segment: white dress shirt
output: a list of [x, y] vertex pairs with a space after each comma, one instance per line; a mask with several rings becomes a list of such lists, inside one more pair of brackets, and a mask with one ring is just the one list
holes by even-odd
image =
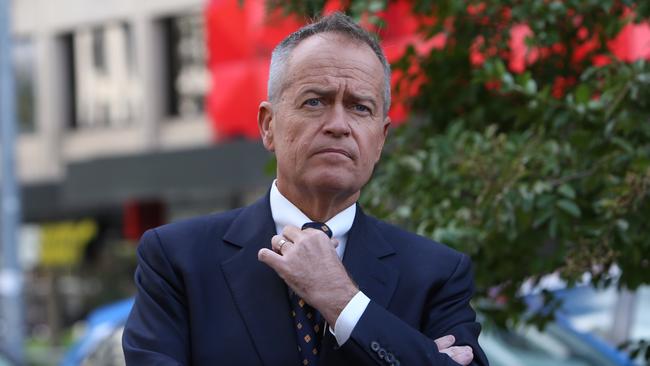
[[[270, 190], [270, 205], [272, 216], [276, 226], [276, 233], [281, 233], [284, 227], [288, 225], [292, 225], [300, 228], [305, 223], [315, 221], [310, 219], [284, 196], [278, 191], [275, 179]], [[337, 319], [333, 329], [329, 327], [330, 332], [334, 335], [339, 346], [343, 345], [349, 338], [353, 330], [366, 308], [370, 300], [366, 295], [359, 291], [344, 308]], [[353, 223], [356, 213], [356, 205], [354, 203], [333, 217], [325, 223], [331, 230], [333, 234], [332, 238], [338, 239], [339, 244], [336, 250], [340, 259], [342, 259], [345, 251], [349, 231]]]

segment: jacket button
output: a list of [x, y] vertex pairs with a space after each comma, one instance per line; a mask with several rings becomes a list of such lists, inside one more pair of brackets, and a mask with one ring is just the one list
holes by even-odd
[[391, 363], [393, 363], [395, 360], [395, 358], [393, 354], [391, 353], [387, 353], [385, 358], [386, 362]]
[[378, 352], [377, 352], [380, 359], [384, 359], [387, 355], [387, 351], [383, 348], [380, 348]]
[[374, 341], [372, 342], [371, 342], [370, 346], [373, 351], [377, 352], [380, 348], [380, 346], [378, 342]]

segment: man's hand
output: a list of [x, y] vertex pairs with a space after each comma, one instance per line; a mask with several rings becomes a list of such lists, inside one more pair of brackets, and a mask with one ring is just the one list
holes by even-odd
[[318, 310], [330, 325], [335, 325], [337, 319], [343, 309], [359, 290], [348, 275], [335, 250], [339, 242], [334, 239], [330, 239], [323, 232], [313, 229], [301, 230], [294, 226], [288, 225], [283, 230], [282, 235], [276, 235], [271, 239], [272, 249], [263, 248], [258, 253], [258, 259], [273, 268], [290, 288], [309, 304]]
[[473, 352], [471, 347], [467, 346], [452, 346], [455, 342], [455, 337], [452, 335], [447, 335], [434, 340], [438, 348], [439, 352], [447, 354], [453, 360], [457, 363], [464, 366], [468, 365], [472, 362], [473, 358]]

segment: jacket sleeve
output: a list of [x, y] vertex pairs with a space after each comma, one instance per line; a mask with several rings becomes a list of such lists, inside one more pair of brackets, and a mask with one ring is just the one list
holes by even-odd
[[462, 255], [455, 269], [442, 287], [431, 295], [423, 319], [422, 327], [418, 330], [375, 302], [371, 301], [353, 331], [349, 340], [341, 348], [355, 356], [362, 365], [421, 365], [444, 366], [458, 365], [448, 355], [438, 352], [434, 339], [450, 334], [456, 338], [455, 346], [467, 345], [472, 347], [474, 358], [471, 366], [488, 366], [488, 361], [478, 342], [480, 327], [475, 318], [475, 313], [469, 304], [474, 291], [469, 257]]
[[138, 265], [135, 274], [135, 282], [137, 289], [137, 293], [134, 306], [126, 323], [122, 341], [123, 348], [127, 365], [189, 365], [188, 318], [184, 292], [181, 278], [175, 271], [166, 254], [154, 228], [144, 233], [138, 247], [137, 254]]

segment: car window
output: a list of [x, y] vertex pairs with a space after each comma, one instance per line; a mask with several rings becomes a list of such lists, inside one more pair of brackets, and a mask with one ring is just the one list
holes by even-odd
[[635, 315], [630, 335], [630, 338], [634, 340], [650, 339], [650, 311], [648, 311], [650, 308], [650, 286], [646, 286], [638, 289], [637, 292], [637, 299], [635, 311]]
[[540, 331], [531, 326], [524, 326], [512, 331], [486, 329], [481, 335], [480, 342], [485, 351], [492, 366], [517, 366], [521, 365], [534, 366], [617, 366], [617, 364], [610, 360], [578, 335], [568, 331], [553, 323], [548, 325], [544, 331]]
[[83, 366], [94, 366], [98, 365], [109, 366], [125, 366], [125, 360], [121, 342], [124, 326], [120, 326], [113, 331], [110, 336], [106, 337], [98, 344], [96, 348], [85, 357], [81, 364]]

